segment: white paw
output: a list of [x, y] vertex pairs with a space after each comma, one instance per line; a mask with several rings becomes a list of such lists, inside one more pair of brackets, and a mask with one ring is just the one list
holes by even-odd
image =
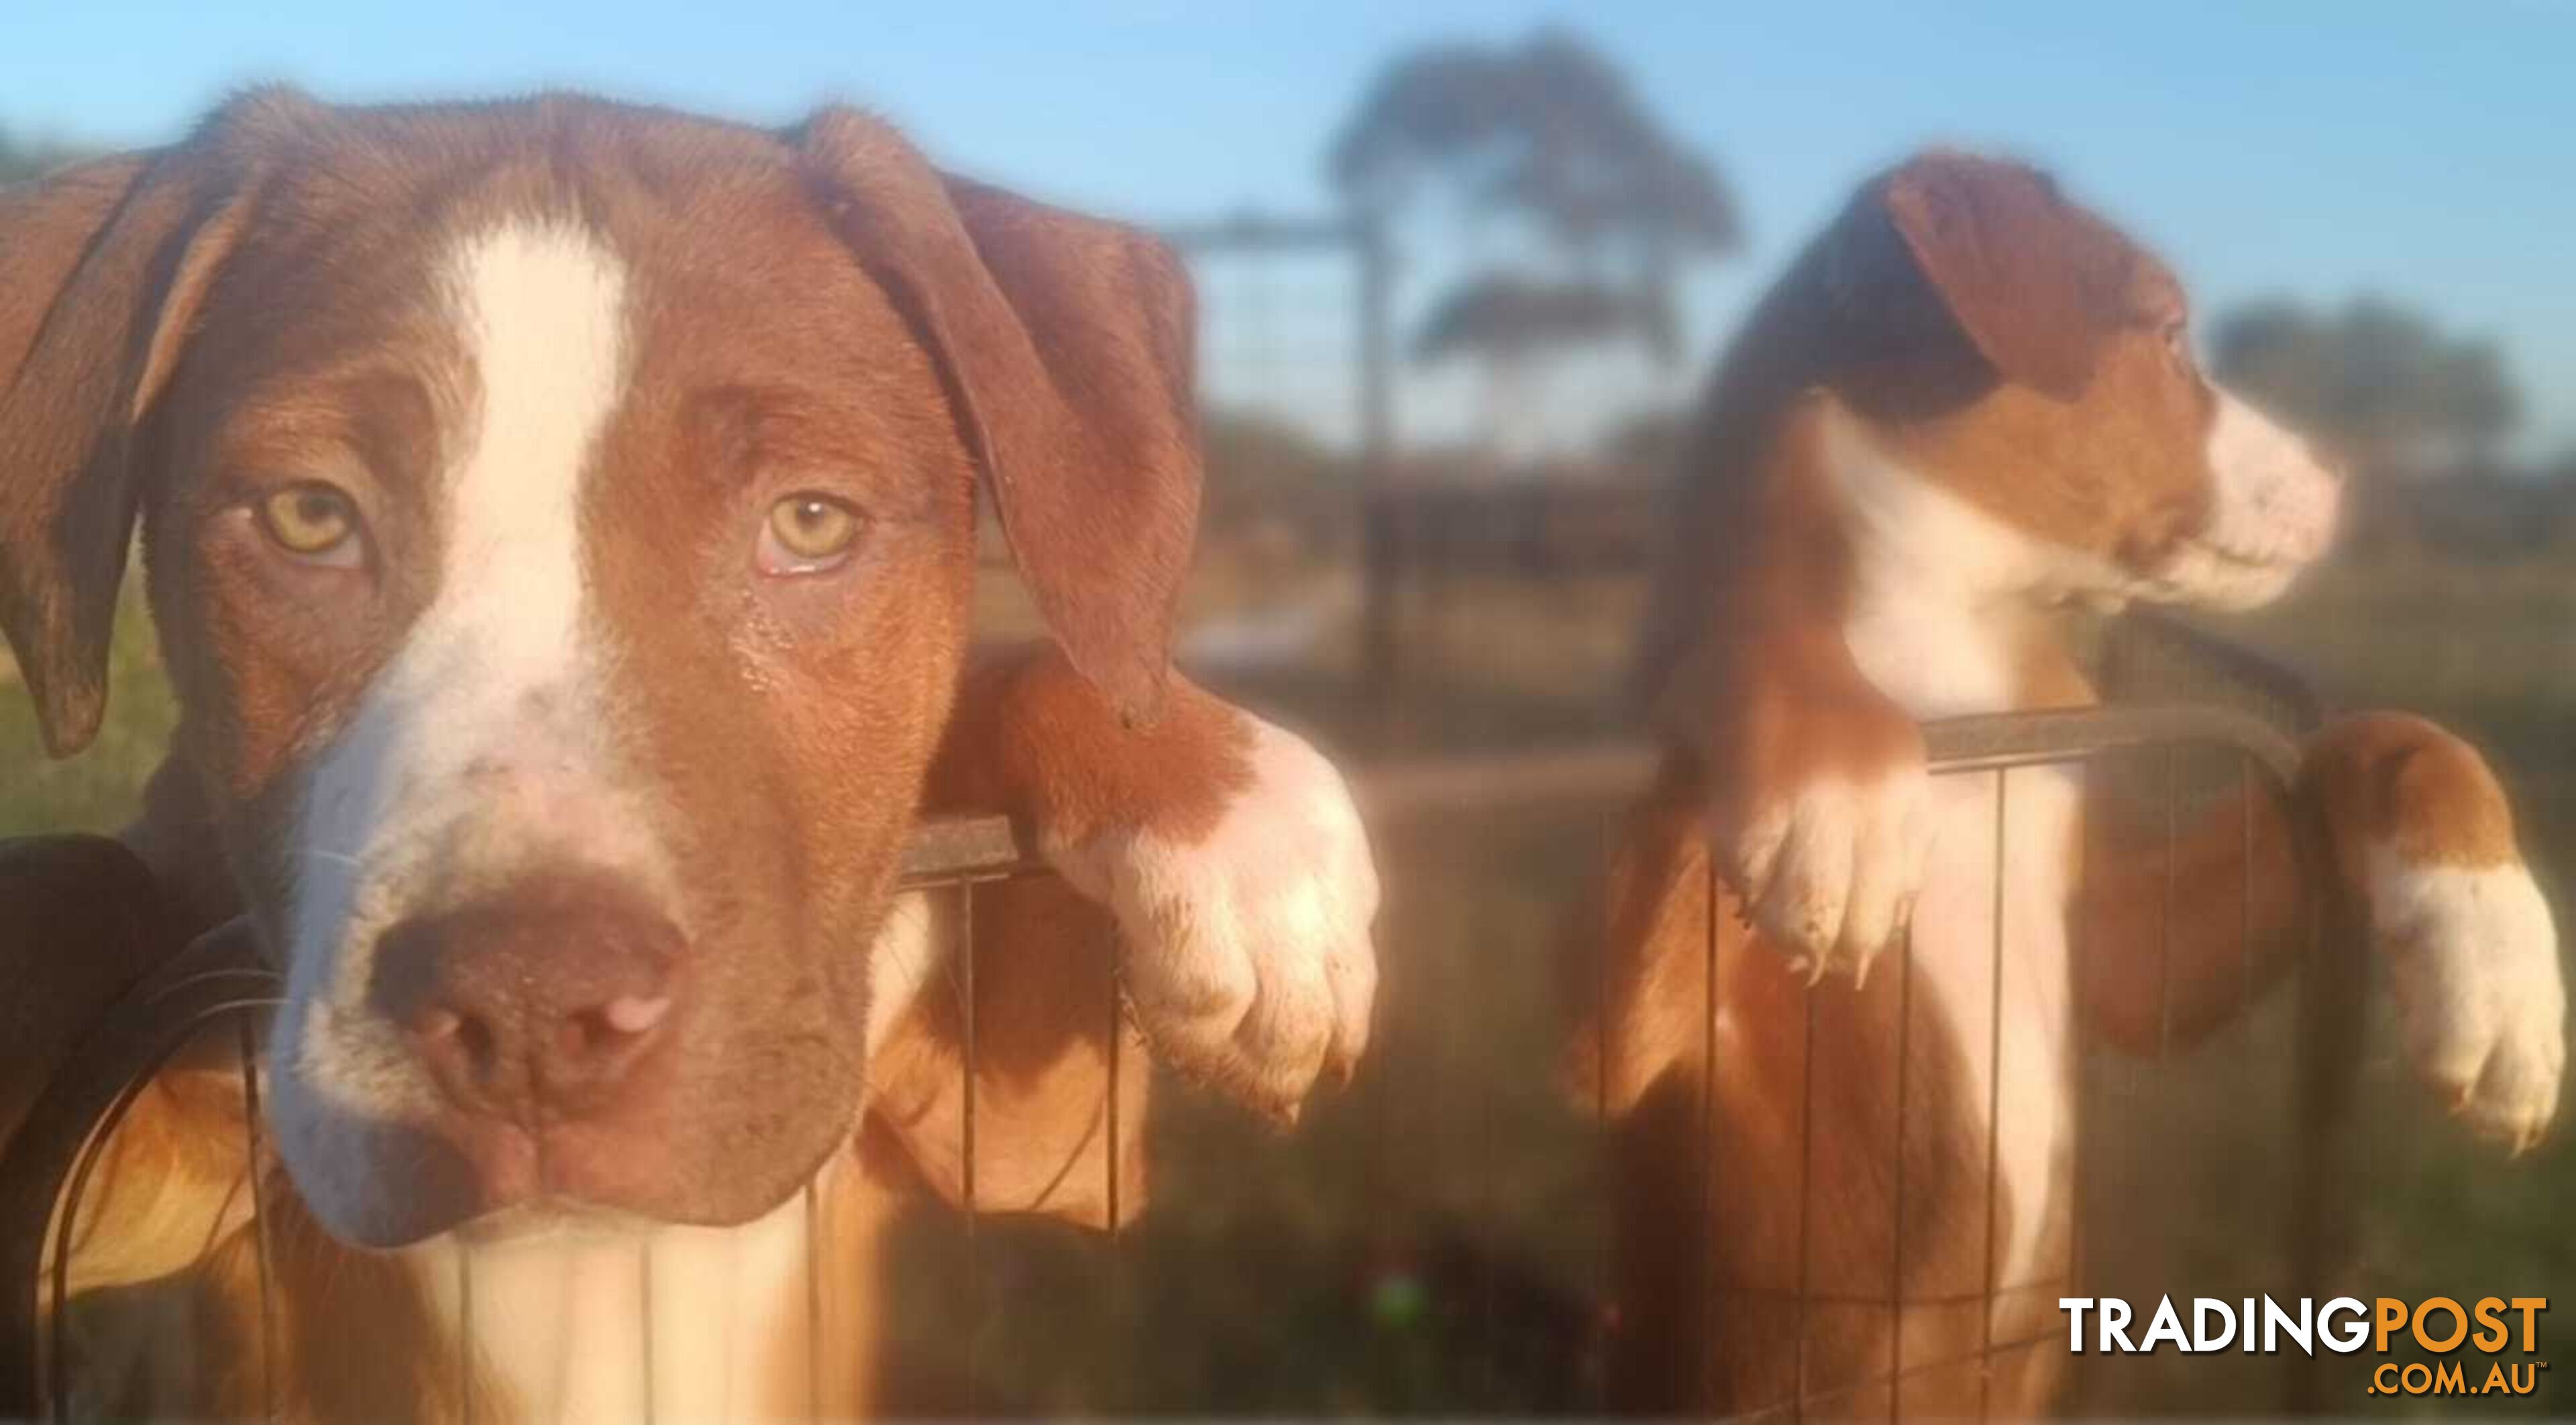
[[1812, 983], [1837, 972], [1862, 982], [1876, 957], [1906, 924], [1922, 880], [1933, 827], [1930, 779], [1921, 767], [1901, 767], [1865, 784], [1831, 779], [1810, 782], [1754, 819], [1730, 846], [1717, 842], [1754, 927]]
[[2540, 1140], [2555, 1114], [2564, 1060], [2565, 995], [2551, 914], [2537, 887], [2520, 864], [2478, 868], [2418, 865], [2384, 849], [2371, 857], [2372, 928], [2388, 966], [2409, 1055], [2420, 1073], [2475, 1130], [2519, 1152]]
[[1378, 972], [1369, 931], [1380, 895], [1367, 841], [1349, 792], [1333, 766], [1291, 733], [1254, 721], [1253, 779], [1205, 836], [1186, 842], [1149, 831], [1112, 833], [1050, 856], [1075, 888], [1112, 906], [1123, 933], [1126, 992], [1149, 1041], [1161, 1060], [1273, 1117], [1290, 1121], [1320, 1074], [1347, 1081], [1367, 1043]]

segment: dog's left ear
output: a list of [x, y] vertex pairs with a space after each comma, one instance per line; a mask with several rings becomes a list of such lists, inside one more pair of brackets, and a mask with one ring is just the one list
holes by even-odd
[[849, 110], [829, 109], [809, 119], [793, 137], [802, 162], [843, 237], [894, 298], [938, 362], [965, 437], [989, 488], [1024, 581], [1072, 662], [1136, 721], [1153, 715], [1166, 678], [1175, 605], [1192, 550], [1201, 481], [1194, 390], [1194, 304], [1186, 274], [1170, 249], [1137, 230], [1072, 214], [937, 172], [888, 125]]
[[184, 146], [154, 154], [104, 158], [0, 194], [0, 618], [35, 701], [48, 751], [65, 756], [88, 744], [103, 711], [110, 629], [140, 496], [135, 437], [177, 358], [194, 306], [230, 242], [235, 185], [206, 151]]
[[220, 108], [188, 138], [170, 148], [91, 161], [0, 193], [0, 618], [36, 704], [48, 751], [64, 757], [89, 743], [103, 712], [111, 626], [144, 483], [141, 436], [189, 341], [200, 305], [247, 226], [265, 173], [328, 121], [324, 109], [293, 90], [251, 90]]
[[1932, 152], [1915, 158], [1884, 177], [1878, 199], [1921, 273], [1969, 340], [2003, 377], [2064, 401], [2081, 394], [2090, 381], [2101, 347], [2122, 321], [2123, 296], [2135, 262], [2135, 250], [2101, 219], [2065, 199], [2049, 177], [2023, 164], [1948, 152]]

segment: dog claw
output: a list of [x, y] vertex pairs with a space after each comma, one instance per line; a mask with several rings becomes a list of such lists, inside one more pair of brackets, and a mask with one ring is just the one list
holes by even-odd
[[1802, 788], [1755, 819], [1742, 834], [1730, 836], [1723, 824], [1711, 823], [1712, 847], [1735, 892], [1735, 914], [1810, 989], [1839, 974], [1862, 988], [1876, 959], [1909, 925], [1930, 842], [1929, 779], [1919, 766], [1894, 768], [1874, 782], [1819, 782]]

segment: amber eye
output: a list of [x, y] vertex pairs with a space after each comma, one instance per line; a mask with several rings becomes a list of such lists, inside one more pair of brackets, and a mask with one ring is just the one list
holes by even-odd
[[349, 496], [328, 485], [306, 482], [285, 487], [262, 497], [255, 509], [264, 534], [283, 551], [303, 561], [338, 566], [354, 565], [360, 557], [359, 517]]
[[789, 495], [772, 506], [764, 530], [760, 562], [766, 573], [816, 573], [836, 566], [847, 558], [862, 531], [864, 520], [851, 506], [829, 497], [808, 492]]

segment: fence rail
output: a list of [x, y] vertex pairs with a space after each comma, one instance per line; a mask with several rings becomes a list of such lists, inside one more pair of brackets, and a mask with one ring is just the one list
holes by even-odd
[[[73, 1223], [107, 1137], [139, 1092], [187, 1044], [212, 1028], [230, 1035], [251, 1106], [248, 1161], [258, 1160], [259, 1033], [279, 989], [246, 932], [205, 936], [130, 993], [65, 1063], [0, 1158], [0, 1416], [61, 1416], [78, 1370], [58, 1326], [68, 1293]], [[1925, 738], [1938, 776], [1993, 775], [2000, 787], [2010, 769], [2071, 764], [2154, 749], [2217, 748], [2239, 759], [2247, 776], [2286, 789], [2297, 770], [2297, 747], [2278, 725], [2312, 715], [2294, 679], [2255, 690], [2277, 707], [2287, 698], [2298, 709], [2285, 720], [2214, 702], [1969, 718], [1928, 725]], [[2293, 1133], [2300, 1159], [2283, 1219], [2297, 1269], [2307, 1282], [2333, 1280], [2349, 1245], [2335, 1167], [2346, 1130], [2362, 1035], [2359, 970], [2341, 958], [2331, 930], [2314, 943], [2301, 985]], [[1373, 819], [1461, 813], [1503, 804], [1615, 798], [1643, 782], [1652, 754], [1633, 744], [1608, 743], [1537, 757], [1447, 759], [1373, 768], [1357, 778], [1357, 791]], [[970, 928], [977, 886], [1040, 872], [1008, 822], [988, 819], [926, 825], [907, 850], [903, 884], [914, 894], [958, 896], [959, 920]], [[965, 1192], [972, 1203], [975, 1177], [973, 953], [957, 955], [950, 986], [966, 1003]], [[2285, 1367], [2289, 1402], [2319, 1400], [2303, 1361]], [[1801, 1394], [1755, 1412], [1800, 1414], [1821, 1401]], [[1119, 1008], [1114, 971], [1101, 999], [1117, 1045]], [[1980, 1357], [1991, 1361], [2028, 1343], [1987, 1339]], [[1892, 1385], [1920, 1371], [1898, 1356], [1880, 1383]], [[1789, 1304], [1800, 1312], [1825, 1301], [1801, 1285]], [[971, 1264], [976, 1231], [970, 1214], [963, 1229]], [[1113, 1195], [1121, 1172], [1113, 1146], [1108, 1172]]]

